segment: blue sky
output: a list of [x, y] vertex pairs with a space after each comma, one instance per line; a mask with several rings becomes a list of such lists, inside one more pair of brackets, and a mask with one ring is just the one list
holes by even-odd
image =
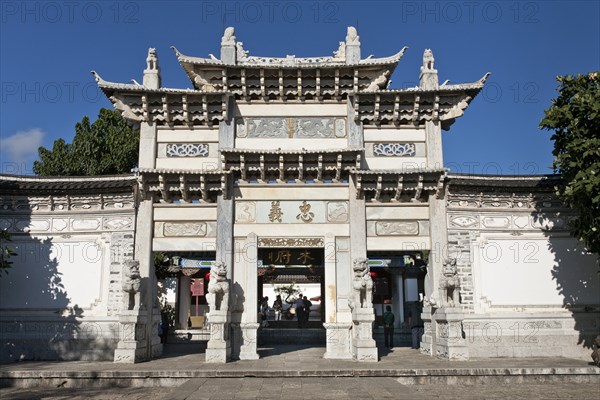
[[164, 87], [191, 87], [190, 82], [169, 47], [174, 45], [185, 54], [206, 57], [210, 52], [218, 56], [223, 27], [234, 26], [237, 38], [252, 55], [271, 56], [329, 56], [345, 36], [347, 25], [358, 27], [363, 57], [392, 55], [405, 45], [409, 48], [392, 77], [392, 88], [415, 86], [424, 49], [432, 48], [441, 81], [449, 79], [451, 83], [473, 82], [489, 70], [492, 74], [484, 90], [444, 136], [444, 160], [453, 173], [532, 174], [549, 173], [552, 160], [550, 135], [538, 129], [538, 124], [555, 93], [557, 75], [583, 73], [600, 69], [600, 2], [596, 1], [277, 1], [108, 1], [63, 1], [1, 1], [0, 54], [0, 139], [1, 173], [29, 174], [39, 146], [50, 146], [57, 137], [72, 141], [75, 125], [85, 114], [95, 119], [100, 107], [112, 107], [109, 102], [97, 89], [90, 70], [97, 70], [105, 80], [118, 82], [141, 81], [148, 47], [157, 47]]

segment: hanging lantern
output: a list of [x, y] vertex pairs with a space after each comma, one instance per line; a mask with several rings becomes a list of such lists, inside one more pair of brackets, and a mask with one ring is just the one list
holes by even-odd
[[373, 279], [377, 278], [377, 272], [373, 271], [370, 271], [370, 275], [372, 279]]
[[205, 274], [205, 280], [208, 281], [210, 280], [210, 272], [209, 272]]

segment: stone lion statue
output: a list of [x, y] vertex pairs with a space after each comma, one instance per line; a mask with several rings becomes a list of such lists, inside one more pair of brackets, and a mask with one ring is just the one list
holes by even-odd
[[433, 71], [434, 69], [434, 57], [432, 52], [431, 49], [425, 49], [423, 57], [423, 64], [421, 68], [421, 72], [428, 71]]
[[351, 309], [358, 308], [372, 308], [372, 298], [373, 282], [371, 277], [367, 258], [356, 258], [353, 263], [353, 271], [352, 292], [349, 301], [349, 305]]
[[457, 269], [457, 262], [456, 258], [445, 259], [443, 264], [442, 275], [440, 282], [441, 298], [446, 305], [450, 307], [458, 306], [460, 304], [459, 297], [460, 282]]
[[149, 48], [148, 53], [147, 60], [146, 58], [147, 65], [147, 69], [150, 70], [154, 70], [158, 69], [158, 60], [157, 53], [155, 48]]
[[139, 262], [136, 260], [125, 260], [122, 269], [122, 281], [121, 285], [124, 292], [123, 299], [123, 310], [138, 310], [140, 307], [140, 293], [141, 279], [139, 269]]
[[230, 286], [227, 277], [227, 267], [225, 263], [221, 261], [217, 261], [212, 265], [210, 273], [210, 280], [208, 286], [208, 290], [207, 301], [209, 305], [210, 311], [216, 310], [227, 311], [229, 304], [229, 298]]

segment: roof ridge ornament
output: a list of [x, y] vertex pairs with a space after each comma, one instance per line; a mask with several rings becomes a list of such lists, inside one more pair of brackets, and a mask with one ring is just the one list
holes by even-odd
[[155, 48], [149, 48], [148, 53], [146, 60], [147, 65], [144, 71], [143, 76], [143, 86], [152, 89], [160, 89], [161, 85], [160, 68], [158, 64], [158, 59], [157, 52]]
[[420, 69], [420, 78], [419, 76], [420, 84], [420, 88], [427, 90], [436, 90], [439, 88], [438, 71], [434, 67], [434, 62], [435, 60], [431, 49], [425, 49], [423, 56], [423, 64]]
[[345, 54], [346, 64], [358, 64], [361, 58], [360, 53], [360, 42], [358, 34], [356, 28], [352, 26], [347, 27], [347, 32], [345, 46]]
[[236, 64], [237, 46], [236, 42], [236, 38], [234, 34], [234, 27], [227, 27], [221, 40], [221, 61], [225, 64]]

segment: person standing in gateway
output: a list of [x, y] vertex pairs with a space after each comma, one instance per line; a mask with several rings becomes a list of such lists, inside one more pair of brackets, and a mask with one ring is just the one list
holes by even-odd
[[302, 294], [299, 294], [295, 304], [295, 308], [298, 326], [298, 328], [303, 328], [304, 324], [304, 302]]
[[394, 327], [395, 317], [393, 313], [390, 305], [386, 305], [386, 311], [383, 315], [384, 329], [384, 341], [385, 347], [393, 348], [395, 346], [393, 345]]

